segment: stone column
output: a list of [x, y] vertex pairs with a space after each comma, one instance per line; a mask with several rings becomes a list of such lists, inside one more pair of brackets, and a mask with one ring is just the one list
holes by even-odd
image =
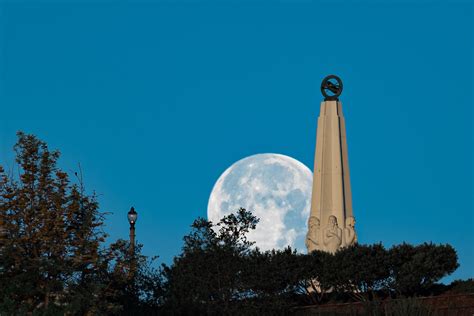
[[353, 229], [352, 218], [346, 228], [346, 218], [353, 217], [347, 146], [345, 123], [342, 111], [342, 104], [336, 100], [328, 100], [321, 103], [320, 113], [317, 130], [312, 197], [310, 217], [317, 217], [320, 221], [320, 226], [317, 230], [319, 236], [313, 236], [318, 239], [317, 247], [308, 247], [308, 252], [318, 249], [334, 253], [339, 248], [354, 243], [356, 239], [354, 234], [354, 239], [346, 241], [344, 235], [351, 236], [350, 233], [345, 234], [345, 229]]

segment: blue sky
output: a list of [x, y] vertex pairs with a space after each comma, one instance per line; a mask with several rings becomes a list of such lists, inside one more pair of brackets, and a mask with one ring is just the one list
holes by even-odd
[[133, 205], [138, 210], [137, 237], [147, 255], [158, 254], [165, 263], [180, 251], [183, 236], [196, 216], [206, 216], [207, 202], [214, 183], [222, 172], [234, 162], [249, 155], [270, 152], [288, 155], [312, 168], [315, 143], [316, 122], [322, 97], [319, 90], [320, 81], [327, 74], [336, 73], [344, 80], [343, 104], [346, 118], [354, 209], [360, 243], [382, 242], [387, 246], [405, 241], [412, 243], [427, 241], [452, 244], [458, 250], [461, 266], [452, 278], [474, 277], [473, 138], [473, 5], [467, 1], [451, 3], [436, 1], [391, 2], [384, 4], [375, 2], [287, 1], [150, 1], [135, 3], [120, 1], [4, 1], [0, 3], [0, 164], [12, 165], [12, 149], [18, 129], [35, 134], [62, 152], [61, 167], [68, 171], [76, 171], [78, 162], [82, 165], [87, 188], [98, 192], [102, 211], [113, 212], [108, 218], [106, 229], [113, 239], [128, 237], [127, 210]]

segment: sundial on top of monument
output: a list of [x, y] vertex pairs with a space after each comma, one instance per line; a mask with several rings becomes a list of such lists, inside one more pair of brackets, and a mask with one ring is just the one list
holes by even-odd
[[325, 97], [324, 101], [329, 101], [338, 100], [338, 98], [342, 92], [343, 88], [343, 84], [341, 79], [338, 76], [334, 75], [327, 75], [323, 80], [321, 84], [321, 91], [324, 97]]

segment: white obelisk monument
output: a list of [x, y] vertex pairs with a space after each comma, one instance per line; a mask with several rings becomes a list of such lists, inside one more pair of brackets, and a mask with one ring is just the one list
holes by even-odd
[[338, 98], [342, 91], [342, 82], [337, 76], [331, 75], [322, 80], [321, 90], [325, 98], [320, 107], [320, 114], [318, 119], [313, 181], [311, 209], [308, 225], [308, 231], [306, 239], [306, 245], [309, 253], [315, 250], [321, 250], [333, 253], [339, 248], [351, 245], [357, 242], [357, 238], [354, 227], [355, 221], [353, 215], [347, 146], [345, 122], [342, 110], [342, 105]]

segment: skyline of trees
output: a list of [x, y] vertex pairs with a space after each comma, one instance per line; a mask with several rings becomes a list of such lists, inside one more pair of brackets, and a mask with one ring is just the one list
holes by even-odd
[[[200, 217], [193, 222], [190, 233], [184, 236], [182, 250], [169, 265], [162, 264], [157, 269], [153, 263], [156, 259], [141, 255], [142, 245], [137, 244], [132, 255], [129, 242], [121, 239], [107, 243], [104, 229], [105, 213], [101, 213], [95, 192], [88, 195], [80, 173], [73, 178], [58, 167], [59, 152], [50, 150], [46, 143], [31, 135], [19, 132], [15, 151], [18, 174], [6, 171], [0, 166], [0, 315], [32, 314], [37, 315], [69, 314], [74, 315], [143, 313], [200, 314], [243, 314], [287, 312], [296, 306], [325, 304], [329, 302], [375, 302], [382, 298], [410, 297], [435, 293], [440, 279], [456, 270], [458, 266], [456, 250], [449, 245], [438, 245], [427, 243], [415, 246], [404, 243], [386, 250], [382, 244], [366, 245], [355, 245], [341, 249], [334, 254], [318, 251], [308, 254], [300, 254], [290, 248], [282, 250], [262, 251], [247, 239], [247, 233], [255, 228], [259, 220], [250, 212], [242, 208], [214, 223]], [[457, 281], [456, 287], [471, 290], [469, 281]]]

